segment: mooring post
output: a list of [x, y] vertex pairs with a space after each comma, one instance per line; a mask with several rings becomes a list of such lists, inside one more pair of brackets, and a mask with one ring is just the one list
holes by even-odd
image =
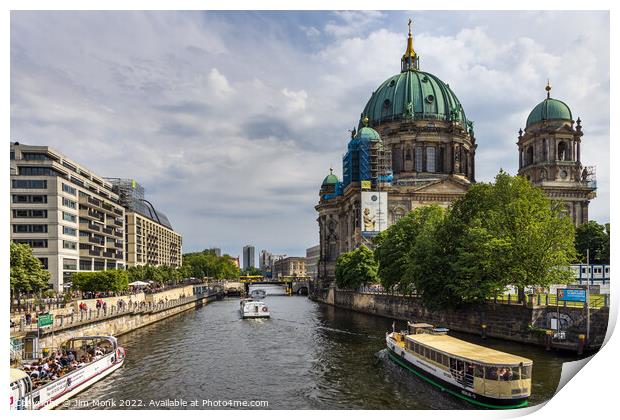
[[546, 331], [545, 342], [545, 348], [547, 351], [551, 350], [552, 334], [554, 333], [550, 330], [548, 330]]
[[582, 355], [584, 350], [585, 344], [585, 338], [586, 338], [585, 334], [579, 334], [578, 337], [578, 352], [577, 350], [578, 355]]
[[487, 325], [485, 324], [481, 324], [481, 336], [484, 340], [486, 337], [486, 331]]

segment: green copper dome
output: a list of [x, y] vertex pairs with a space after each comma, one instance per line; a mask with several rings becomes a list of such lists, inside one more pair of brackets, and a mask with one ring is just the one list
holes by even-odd
[[380, 141], [381, 139], [379, 133], [375, 130], [369, 127], [362, 127], [357, 133], [355, 136], [355, 139], [363, 140], [376, 141]]
[[385, 80], [372, 95], [365, 107], [362, 116], [368, 116], [371, 126], [382, 122], [395, 121], [408, 119], [419, 120], [435, 120], [446, 121], [455, 120], [466, 124], [467, 120], [463, 108], [455, 94], [448, 85], [432, 74], [412, 68], [407, 68], [402, 72]]
[[567, 120], [572, 121], [572, 114], [570, 108], [562, 101], [549, 97], [534, 107], [534, 108], [530, 113], [527, 119], [526, 126], [527, 127], [544, 120]]
[[331, 168], [330, 170], [330, 174], [325, 177], [322, 183], [322, 185], [328, 185], [337, 184], [339, 181], [336, 175], [333, 174]]

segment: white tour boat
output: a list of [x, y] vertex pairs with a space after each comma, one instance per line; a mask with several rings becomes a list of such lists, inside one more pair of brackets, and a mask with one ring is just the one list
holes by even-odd
[[488, 408], [519, 408], [527, 405], [531, 390], [532, 360], [467, 342], [447, 335], [447, 330], [443, 328], [435, 328], [431, 325], [420, 323], [416, 324], [408, 323], [408, 331], [386, 333], [386, 342], [390, 358], [419, 377], [447, 392], [472, 404]]
[[47, 382], [38, 378], [41, 374], [34, 364], [24, 366], [24, 369], [11, 368], [10, 387], [10, 409], [25, 410], [52, 409], [110, 374], [122, 366], [125, 358], [125, 350], [119, 346], [115, 337], [109, 336], [85, 336], [73, 338], [64, 343], [58, 351], [67, 355], [72, 354], [74, 362], [72, 368], [67, 367], [67, 372], [52, 378]]
[[242, 299], [240, 303], [240, 312], [242, 318], [269, 318], [270, 314], [269, 310], [265, 303], [261, 301], [256, 301], [252, 299]]

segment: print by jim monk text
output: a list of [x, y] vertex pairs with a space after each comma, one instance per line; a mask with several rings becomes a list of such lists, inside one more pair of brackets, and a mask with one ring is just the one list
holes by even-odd
[[118, 399], [109, 398], [107, 399], [92, 399], [86, 400], [78, 399], [67, 401], [62, 406], [67, 409], [88, 408], [96, 409], [99, 408], [118, 408], [122, 409], [139, 408], [149, 409], [166, 408], [268, 408], [269, 402], [265, 400], [243, 400], [221, 399], [183, 399], [179, 398], [171, 399], [151, 399], [147, 400], [137, 399]]

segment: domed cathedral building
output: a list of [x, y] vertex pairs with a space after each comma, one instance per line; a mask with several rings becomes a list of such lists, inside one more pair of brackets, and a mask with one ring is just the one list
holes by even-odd
[[340, 254], [354, 249], [363, 244], [372, 246], [372, 237], [415, 208], [431, 204], [437, 204], [445, 207], [464, 194], [475, 179], [475, 156], [476, 144], [472, 122], [467, 119], [463, 107], [451, 87], [433, 74], [420, 70], [420, 58], [414, 50], [410, 19], [406, 50], [401, 59], [401, 71], [383, 82], [372, 94], [361, 114], [358, 126], [352, 130], [343, 162], [343, 178], [341, 182], [331, 169], [321, 185], [319, 202], [317, 206], [320, 242], [318, 277], [327, 283], [334, 279], [335, 261]]
[[547, 97], [532, 110], [527, 118], [525, 130], [520, 129], [517, 143], [519, 152], [519, 175], [526, 177], [532, 184], [541, 188], [548, 198], [563, 205], [566, 213], [577, 227], [588, 221], [588, 204], [596, 195], [596, 181], [595, 166], [583, 167], [581, 160], [581, 141], [583, 134], [580, 117], [574, 122], [571, 110], [567, 104], [551, 97], [551, 85], [546, 85]]

